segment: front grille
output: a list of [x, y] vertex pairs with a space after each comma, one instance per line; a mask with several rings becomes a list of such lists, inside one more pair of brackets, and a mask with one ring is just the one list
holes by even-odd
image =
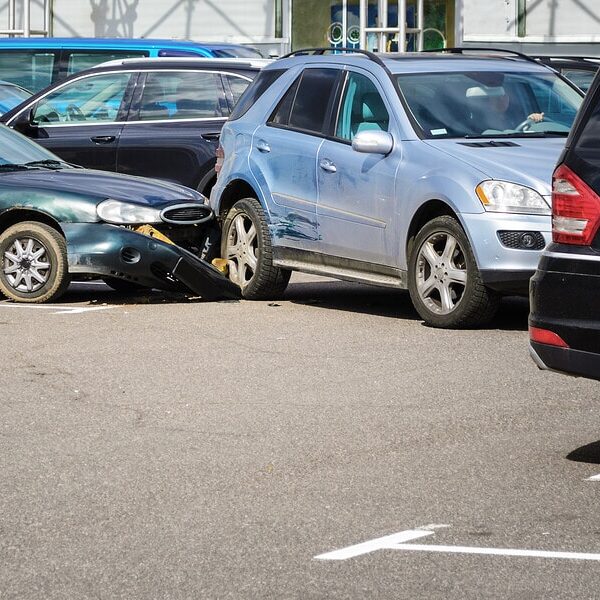
[[542, 250], [545, 246], [545, 241], [543, 236], [540, 232], [532, 231], [498, 231], [498, 236], [502, 244], [507, 247], [512, 249], [531, 250]]
[[180, 224], [192, 224], [201, 223], [211, 218], [212, 214], [211, 208], [205, 205], [195, 204], [180, 204], [165, 208], [161, 213], [162, 220], [169, 223]]

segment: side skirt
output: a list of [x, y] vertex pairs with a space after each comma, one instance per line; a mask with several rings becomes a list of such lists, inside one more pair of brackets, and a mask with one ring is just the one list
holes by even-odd
[[274, 252], [274, 265], [278, 267], [306, 273], [324, 276], [346, 281], [351, 281], [399, 289], [407, 289], [407, 272], [396, 268], [313, 252], [303, 250], [275, 247]]

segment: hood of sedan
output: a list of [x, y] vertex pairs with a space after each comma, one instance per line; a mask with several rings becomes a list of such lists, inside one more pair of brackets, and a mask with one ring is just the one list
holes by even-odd
[[541, 138], [529, 139], [517, 137], [513, 138], [481, 139], [464, 139], [428, 140], [424, 142], [481, 172], [481, 179], [494, 179], [512, 182], [532, 188], [542, 195], [547, 196], [551, 194], [552, 174], [567, 138]]
[[179, 185], [156, 180], [94, 170], [71, 168], [56, 170], [42, 168], [23, 171], [13, 171], [0, 173], [0, 193], [3, 188], [17, 186], [24, 190], [38, 189], [46, 193], [82, 198], [98, 203], [108, 198], [158, 208], [174, 202], [203, 202], [203, 197], [199, 193]]

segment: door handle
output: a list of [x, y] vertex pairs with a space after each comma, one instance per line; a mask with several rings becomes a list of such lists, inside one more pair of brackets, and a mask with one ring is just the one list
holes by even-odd
[[117, 136], [111, 135], [108, 135], [104, 136], [100, 136], [90, 137], [91, 141], [97, 144], [109, 144], [115, 141], [116, 137]]
[[212, 141], [219, 140], [220, 137], [220, 133], [205, 133], [200, 135], [201, 138], [207, 141]]
[[329, 159], [321, 159], [319, 163], [320, 168], [327, 172], [332, 173], [336, 173], [337, 169], [334, 163]]
[[272, 150], [271, 149], [269, 145], [266, 141], [262, 140], [259, 140], [256, 145], [256, 147], [260, 152], [264, 153], [268, 153]]

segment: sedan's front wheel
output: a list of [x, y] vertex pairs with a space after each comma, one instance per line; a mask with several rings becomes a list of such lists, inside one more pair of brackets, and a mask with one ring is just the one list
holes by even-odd
[[492, 319], [499, 307], [499, 295], [483, 284], [473, 253], [466, 235], [458, 222], [451, 216], [441, 216], [430, 221], [420, 230], [415, 239], [414, 248], [409, 261], [408, 285], [412, 301], [421, 318], [428, 324], [443, 328], [459, 328], [480, 326]]
[[68, 288], [69, 280], [66, 241], [60, 233], [46, 224], [35, 222], [23, 222], [11, 226], [0, 235], [0, 291], [7, 297], [18, 302], [41, 303], [57, 299]]

